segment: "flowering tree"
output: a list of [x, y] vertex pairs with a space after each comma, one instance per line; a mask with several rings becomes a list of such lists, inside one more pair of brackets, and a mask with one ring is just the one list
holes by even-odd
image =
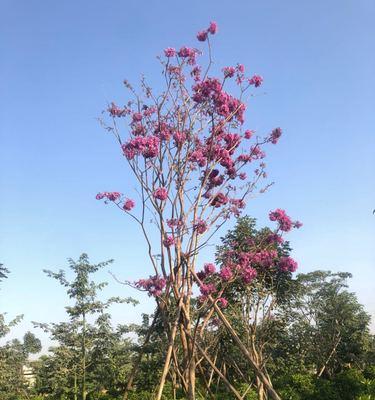
[[[226, 327], [217, 319], [210, 302], [206, 297], [209, 292], [220, 306], [225, 316], [235, 328], [256, 364], [269, 379], [266, 364], [275, 336], [281, 325], [280, 309], [288, 300], [293, 273], [297, 268], [297, 263], [289, 256], [290, 250], [289, 243], [283, 239], [283, 233], [301, 225], [298, 221], [292, 222], [282, 209], [270, 213], [270, 219], [277, 222], [276, 231], [269, 228], [256, 229], [255, 220], [248, 217], [238, 218], [235, 228], [227, 233], [217, 251], [216, 258], [218, 269], [212, 264], [205, 264], [204, 269], [196, 274], [202, 282], [200, 288], [201, 294], [198, 298], [198, 313], [201, 320], [202, 342], [214, 355], [218, 369], [227, 370], [229, 376], [235, 375], [242, 381], [246, 375], [246, 363], [235, 357], [231, 343], [226, 339], [228, 335]], [[259, 400], [265, 399], [264, 383], [256, 376], [255, 380]], [[212, 382], [210, 367], [205, 369], [208, 385], [206, 393], [209, 393]], [[207, 325], [207, 329], [202, 329]]]
[[[184, 46], [177, 50], [168, 47], [159, 59], [162, 67], [165, 89], [157, 95], [143, 77], [139, 94], [128, 82], [124, 82], [132, 97], [123, 107], [113, 103], [108, 107], [109, 121], [100, 121], [114, 135], [137, 182], [138, 202], [118, 192], [105, 192], [97, 194], [97, 198], [113, 203], [136, 221], [144, 235], [153, 271], [148, 279], [141, 279], [131, 285], [147, 292], [156, 299], [158, 314], [162, 319], [168, 339], [168, 347], [156, 399], [161, 398], [165, 381], [172, 364], [177, 376], [189, 399], [195, 399], [196, 365], [198, 356], [204, 356], [209, 363], [213, 363], [209, 356], [197, 343], [192, 301], [194, 284], [198, 284], [201, 292], [233, 337], [249, 362], [271, 398], [279, 398], [269, 381], [221, 311], [224, 299], [218, 302], [211, 286], [207, 286], [197, 275], [197, 255], [219, 228], [230, 218], [240, 216], [250, 194], [265, 191], [269, 185], [259, 186], [262, 179], [266, 177], [264, 160], [265, 156], [264, 146], [268, 144], [276, 144], [281, 134], [281, 128], [276, 128], [264, 137], [257, 136], [253, 130], [244, 128], [246, 99], [252, 95], [252, 90], [259, 87], [263, 80], [260, 75], [247, 76], [243, 65], [223, 67], [219, 77], [211, 76], [212, 64], [210, 38], [217, 33], [217, 25], [212, 21], [207, 29], [197, 34], [197, 39], [207, 45], [207, 59], [200, 64], [196, 61], [203, 53], [198, 49]], [[275, 212], [275, 218], [281, 223], [282, 217]], [[150, 230], [157, 231], [157, 241]], [[177, 357], [178, 350], [182, 350], [182, 357]], [[127, 131], [126, 135], [122, 134], [122, 125]], [[251, 279], [251, 269], [247, 278]], [[221, 278], [226, 279], [224, 271]], [[150, 216], [153, 224], [149, 224]]]

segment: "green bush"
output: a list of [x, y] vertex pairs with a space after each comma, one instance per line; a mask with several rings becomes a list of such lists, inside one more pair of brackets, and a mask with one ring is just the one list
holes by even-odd
[[277, 388], [280, 395], [283, 400], [302, 400], [313, 399], [314, 391], [315, 388], [313, 378], [311, 375], [305, 374], [291, 374], [283, 377], [277, 380], [276, 388]]
[[333, 380], [333, 384], [339, 395], [341, 400], [351, 400], [356, 399], [363, 394], [366, 394], [366, 386], [364, 383], [364, 377], [360, 370], [354, 369], [349, 369], [339, 373]]

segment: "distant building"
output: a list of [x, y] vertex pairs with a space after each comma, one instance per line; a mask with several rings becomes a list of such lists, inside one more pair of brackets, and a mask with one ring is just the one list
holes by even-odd
[[35, 385], [35, 375], [34, 375], [32, 367], [27, 365], [23, 365], [22, 369], [23, 371], [23, 375], [28, 384], [29, 387], [31, 387]]

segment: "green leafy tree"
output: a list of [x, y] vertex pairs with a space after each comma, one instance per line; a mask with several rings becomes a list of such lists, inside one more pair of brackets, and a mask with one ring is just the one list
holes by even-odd
[[14, 399], [18, 397], [23, 398], [27, 398], [30, 390], [30, 383], [25, 379], [24, 368], [28, 363], [28, 359], [29, 355], [38, 353], [41, 349], [41, 342], [30, 332], [28, 332], [24, 335], [22, 343], [19, 339], [14, 339], [0, 348], [0, 400]]
[[332, 273], [328, 271], [316, 271], [306, 274], [299, 274], [293, 283], [292, 296], [283, 311], [283, 317], [286, 322], [284, 330], [279, 331], [279, 345], [274, 354], [277, 360], [276, 364], [295, 372], [304, 370], [308, 372], [313, 372], [319, 377], [330, 378], [344, 369], [352, 367], [362, 369], [366, 363], [367, 354], [371, 347], [372, 339], [369, 330], [370, 316], [366, 313], [354, 294], [347, 291], [347, 281], [352, 275], [348, 273]]
[[[41, 372], [40, 387], [54, 394], [73, 393], [74, 399], [85, 400], [89, 392], [99, 389], [97, 384], [91, 383], [88, 374], [92, 373], [94, 361], [98, 363], [97, 356], [99, 343], [110, 342], [116, 336], [108, 327], [109, 315], [104, 312], [113, 304], [125, 302], [135, 304], [134, 300], [130, 298], [124, 299], [117, 297], [112, 297], [104, 301], [98, 300], [98, 294], [108, 283], [102, 282], [97, 284], [91, 278], [92, 274], [109, 265], [112, 260], [95, 264], [90, 264], [87, 254], [82, 254], [77, 261], [69, 259], [69, 267], [73, 273], [73, 279], [69, 280], [63, 270], [56, 272], [48, 270], [44, 271], [48, 276], [54, 278], [65, 288], [69, 298], [73, 300], [73, 304], [66, 307], [70, 322], [55, 324], [36, 324], [50, 333], [52, 339], [57, 341], [61, 345], [52, 350], [53, 354], [49, 362], [57, 368], [59, 380], [65, 384], [63, 392], [59, 385], [46, 385], [45, 373], [43, 373], [43, 367], [38, 368]], [[65, 356], [65, 364], [60, 364], [57, 357]], [[99, 316], [96, 325], [91, 323], [95, 315]], [[109, 353], [103, 353], [102, 358], [107, 357]], [[64, 366], [69, 366], [68, 371]]]

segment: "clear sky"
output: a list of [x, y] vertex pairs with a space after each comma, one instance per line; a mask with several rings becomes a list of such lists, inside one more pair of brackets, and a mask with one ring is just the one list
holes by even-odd
[[[24, 313], [25, 321], [13, 330], [13, 336], [18, 336], [31, 327], [30, 321], [58, 321], [64, 318], [65, 294], [56, 282], [43, 275], [42, 268], [64, 268], [68, 257], [76, 258], [82, 252], [87, 252], [94, 261], [115, 258], [112, 269], [120, 278], [133, 279], [146, 276], [151, 272], [140, 233], [130, 220], [116, 210], [95, 200], [97, 191], [114, 190], [131, 193], [133, 187], [125, 162], [112, 138], [95, 121], [110, 100], [126, 103], [127, 94], [122, 85], [124, 77], [135, 83], [142, 72], [159, 88], [160, 70], [155, 58], [166, 46], [196, 45], [195, 34], [211, 20], [217, 21], [220, 31], [214, 39], [214, 49], [217, 66], [245, 64], [248, 72], [263, 74], [265, 95], [254, 98], [248, 108], [247, 121], [249, 128], [265, 133], [277, 126], [283, 127], [284, 135], [268, 156], [269, 176], [277, 183], [271, 190], [248, 204], [246, 212], [264, 224], [269, 210], [279, 207], [304, 223], [304, 228], [289, 236], [302, 273], [318, 268], [352, 272], [353, 276], [350, 286], [370, 313], [375, 314], [374, 243], [375, 173], [375, 78], [375, 2], [371, 0], [301, 0], [236, 1], [208, 0], [181, 2], [171, 1], [94, 0], [72, 1], [2, 0], [0, 8], [0, 191], [0, 259], [11, 271], [9, 278], [1, 284], [0, 311], [8, 311], [9, 317]], [[104, 294], [131, 295], [142, 300], [140, 307], [118, 306], [113, 310], [115, 322], [136, 322], [141, 311], [152, 311], [152, 300], [114, 282], [104, 270], [97, 278], [111, 282]], [[210, 261], [212, 247], [202, 258]]]

